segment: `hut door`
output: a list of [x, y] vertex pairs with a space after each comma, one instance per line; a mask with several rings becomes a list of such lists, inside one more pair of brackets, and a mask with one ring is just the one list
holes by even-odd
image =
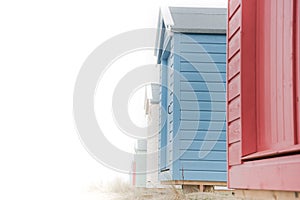
[[174, 56], [170, 55], [166, 58], [162, 59], [161, 74], [161, 82], [163, 86], [162, 88], [161, 101], [161, 120], [160, 118], [161, 126], [161, 138], [160, 144], [161, 142], [160, 155], [160, 167], [162, 172], [167, 171], [170, 169], [172, 163], [173, 139], [173, 96], [174, 80], [173, 57]]
[[293, 40], [294, 30], [290, 26], [293, 22], [294, 17], [293, 12], [293, 1], [289, 0], [267, 0], [263, 1], [257, 1], [258, 6], [257, 31], [256, 74], [256, 83], [257, 137], [257, 151], [274, 154], [273, 150], [277, 151], [284, 150], [288, 148], [294, 148], [293, 145], [297, 144], [296, 137], [296, 129], [294, 107], [295, 109], [294, 78], [294, 65], [293, 52], [294, 54]]
[[168, 138], [167, 136], [168, 142], [168, 149], [167, 154], [168, 164], [169, 166], [172, 164], [173, 158], [172, 159], [173, 152], [172, 154], [173, 148], [173, 123], [173, 104], [174, 104], [173, 100], [174, 93], [173, 95], [174, 81], [174, 71], [170, 64], [168, 68], [168, 106], [167, 110], [168, 116], [167, 124], [168, 128]]
[[160, 170], [164, 172], [167, 168], [167, 121], [166, 123], [168, 116], [167, 112], [168, 103], [167, 98], [168, 94], [167, 85], [168, 79], [167, 66], [167, 62], [164, 58], [161, 63], [161, 75], [160, 80], [162, 85], [161, 88], [161, 94], [160, 101], [161, 105], [160, 106], [160, 155]]

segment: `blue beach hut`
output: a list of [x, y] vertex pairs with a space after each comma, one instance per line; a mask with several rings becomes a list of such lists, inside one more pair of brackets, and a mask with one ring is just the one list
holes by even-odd
[[160, 76], [161, 83], [160, 94], [160, 115], [159, 120], [160, 124], [159, 141], [159, 177], [161, 182], [165, 184], [192, 185], [221, 185], [226, 184], [227, 177], [226, 144], [226, 90], [225, 86], [226, 80], [226, 26], [227, 10], [219, 8], [203, 8], [169, 7], [160, 9], [155, 54], [157, 58], [157, 63], [161, 65]]

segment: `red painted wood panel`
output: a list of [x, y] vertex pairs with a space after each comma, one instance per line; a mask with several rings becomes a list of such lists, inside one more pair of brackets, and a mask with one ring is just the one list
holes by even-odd
[[236, 98], [230, 102], [229, 101], [228, 110], [229, 116], [227, 117], [229, 117], [228, 121], [230, 122], [240, 117], [241, 115], [241, 104], [240, 97], [238, 97]]
[[229, 22], [228, 31], [228, 35], [229, 39], [231, 38], [236, 31], [240, 28], [241, 22], [241, 10], [239, 7], [236, 12], [233, 15]]
[[295, 24], [295, 38], [296, 42], [294, 43], [295, 45], [295, 56], [296, 54], [295, 60], [296, 58], [295, 66], [296, 70], [296, 83], [297, 91], [296, 104], [297, 108], [296, 112], [297, 122], [297, 144], [300, 144], [300, 101], [299, 103], [300, 95], [300, 1], [298, 0], [296, 1], [295, 12], [295, 19], [296, 17]]
[[228, 128], [228, 143], [230, 144], [240, 141], [241, 137], [241, 121], [242, 120], [238, 119], [234, 121], [229, 123]]
[[237, 143], [230, 144], [228, 148], [229, 154], [229, 159], [228, 157], [229, 162], [229, 166], [240, 165], [241, 163], [241, 146], [240, 148], [241, 143], [239, 142], [235, 142]]
[[[229, 20], [228, 25], [229, 29], [228, 34], [232, 33], [234, 37], [228, 39], [227, 92], [228, 140], [228, 157], [229, 169], [228, 180], [229, 187], [244, 189], [258, 189], [300, 191], [300, 182], [297, 178], [300, 174], [300, 152], [300, 127], [300, 109], [299, 105], [300, 87], [299, 44], [299, 0], [241, 0], [240, 8], [234, 0], [229, 0]], [[241, 13], [241, 25], [236, 35], [233, 27], [231, 31], [229, 26], [236, 27], [239, 20], [235, 19], [238, 6]], [[240, 93], [233, 84], [240, 81]], [[272, 159], [267, 156], [278, 156]], [[234, 136], [234, 129], [238, 134]], [[240, 80], [236, 80], [238, 75]], [[296, 155], [286, 155], [292, 153]]]
[[232, 35], [232, 38], [230, 40], [230, 45], [228, 47], [228, 51], [229, 59], [232, 58], [233, 55], [239, 50], [241, 46], [240, 41], [241, 37], [240, 36], [240, 31], [237, 31], [233, 37]]
[[242, 160], [247, 161], [247, 160], [264, 159], [272, 157], [274, 157], [278, 156], [278, 157], [287, 155], [292, 154], [300, 153], [300, 146], [298, 143], [297, 145], [293, 145], [287, 148], [287, 147], [280, 149], [272, 149], [264, 151], [260, 151], [256, 153], [254, 153], [248, 156], [242, 157]]
[[260, 19], [257, 23], [257, 64], [256, 68], [257, 72], [257, 89], [258, 121], [258, 150], [262, 151], [270, 149], [286, 147], [294, 144], [294, 128], [293, 124], [294, 120], [293, 115], [293, 63], [293, 49], [292, 36], [293, 30], [289, 27], [292, 23], [293, 18], [292, 11], [292, 1], [272, 0], [258, 1], [258, 11], [260, 15]]
[[228, 174], [231, 188], [267, 190], [297, 191], [299, 191], [300, 181], [300, 155], [296, 155], [294, 156], [288, 156], [261, 160], [245, 162], [241, 165], [244, 167], [238, 166], [231, 166]]
[[231, 80], [233, 76], [234, 76], [238, 73], [240, 72], [240, 63], [241, 65], [240, 56], [240, 52], [238, 52], [238, 53], [233, 56], [235, 57], [232, 57], [228, 64], [228, 71], [227, 69], [228, 76], [228, 80]]
[[242, 10], [242, 25], [241, 30], [242, 34], [241, 43], [241, 92], [241, 100], [242, 114], [241, 112], [242, 134], [241, 139], [242, 147], [241, 152], [243, 156], [256, 152], [256, 133], [255, 135], [256, 127], [256, 104], [255, 97], [256, 99], [255, 90], [256, 85], [255, 81], [256, 65], [256, 47], [255, 43], [256, 39], [256, 1], [252, 0], [253, 1], [243, 1], [241, 6]]
[[232, 0], [230, 1], [229, 2], [229, 7], [228, 5], [229, 11], [229, 17], [231, 17], [239, 6], [240, 6], [241, 2], [241, 0]]
[[229, 102], [231, 100], [240, 94], [240, 74], [238, 74], [238, 75], [228, 82], [228, 86], [227, 91], [228, 89], [228, 96], [229, 94], [228, 98]]
[[281, 65], [281, 69], [283, 73], [283, 92], [282, 96], [284, 97], [282, 101], [284, 114], [283, 119], [283, 131], [278, 136], [277, 142], [283, 141], [280, 147], [285, 146], [289, 146], [295, 144], [295, 123], [294, 125], [295, 119], [293, 114], [294, 112], [294, 77], [293, 72], [294, 74], [293, 64], [294, 60], [293, 37], [293, 23], [294, 17], [293, 12], [294, 0], [288, 1], [285, 0], [283, 7], [284, 7], [283, 14], [284, 18], [283, 23], [283, 57], [283, 62]]
[[[269, 112], [265, 110], [265, 102], [270, 102], [271, 92], [267, 89], [270, 88], [270, 82], [264, 77], [270, 73], [269, 68], [265, 68], [264, 66], [267, 66], [270, 61], [270, 54], [266, 54], [268, 49], [270, 45], [270, 23], [265, 22], [266, 17], [270, 18], [270, 10], [265, 11], [265, 1], [258, 1], [257, 6], [257, 18], [260, 19], [257, 23], [257, 36], [256, 41], [257, 47], [256, 52], [257, 50], [257, 56], [256, 58], [258, 66], [261, 65], [261, 68], [256, 67], [257, 72], [256, 73], [256, 79], [258, 87], [256, 89], [257, 97], [256, 101], [261, 103], [257, 103], [257, 123], [258, 129], [257, 136], [257, 142], [258, 150], [264, 150], [264, 145], [267, 141], [272, 140], [272, 136], [270, 131], [267, 131], [271, 128], [270, 121], [264, 119], [270, 119], [271, 116]], [[265, 95], [258, 95], [263, 94]]]

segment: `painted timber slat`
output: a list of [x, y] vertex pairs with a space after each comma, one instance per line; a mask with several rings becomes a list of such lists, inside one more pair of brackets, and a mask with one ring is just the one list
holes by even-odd
[[190, 44], [181, 44], [181, 47], [180, 52], [183, 53], [212, 53], [216, 54], [217, 53], [224, 54], [224, 53], [226, 50], [226, 44], [204, 44], [196, 43], [198, 44], [192, 43], [188, 43]]
[[[213, 150], [209, 151], [202, 151], [206, 154], [204, 158], [205, 160], [222, 161], [226, 163], [226, 156], [227, 158], [226, 152], [222, 151], [218, 151]], [[181, 159], [188, 160], [198, 160], [200, 159], [199, 152], [197, 151], [185, 150], [181, 150]]]
[[180, 40], [181, 43], [193, 43], [208, 44], [206, 43], [213, 44], [226, 44], [226, 36], [224, 39], [224, 35], [218, 35], [200, 34], [187, 34], [189, 35], [182, 34]]
[[180, 128], [183, 130], [205, 130], [210, 131], [208, 130], [215, 131], [220, 131], [225, 130], [225, 125], [224, 120], [222, 121], [194, 121], [186, 120], [188, 121], [182, 120], [180, 124]]
[[217, 112], [199, 111], [183, 111], [185, 110], [181, 111], [181, 119], [186, 120], [203, 120], [210, 121], [208, 120], [224, 121], [226, 116], [225, 113], [226, 112]]
[[184, 140], [180, 141], [180, 149], [183, 150], [187, 150], [185, 149], [200, 151], [200, 150], [205, 151], [215, 150], [218, 151], [226, 151], [226, 142], [224, 141], [188, 141], [182, 141]]
[[180, 85], [181, 91], [195, 91], [216, 92], [225, 92], [225, 88], [223, 83], [216, 83], [198, 82], [185, 82], [181, 81]]
[[224, 63], [204, 63], [198, 62], [200, 63], [181, 63], [180, 67], [180, 71], [183, 72], [194, 72], [203, 73], [208, 72], [225, 73], [226, 71], [226, 64]]
[[184, 173], [180, 172], [180, 174], [184, 174], [184, 179], [187, 180], [195, 180], [195, 178], [195, 177], [199, 177], [199, 179], [196, 179], [196, 180], [207, 181], [226, 180], [227, 176], [227, 172], [226, 171], [222, 172], [212, 171], [209, 170], [205, 171], [196, 171], [184, 170]]
[[207, 63], [214, 62], [221, 63], [225, 61], [226, 59], [226, 54], [224, 53], [209, 53], [211, 54], [203, 53], [181, 53], [182, 61], [185, 61], [193, 63], [194, 62], [209, 62]]
[[210, 82], [221, 82], [225, 83], [226, 81], [226, 73], [211, 72], [203, 73], [196, 73], [186, 72], [182, 72], [181, 75], [182, 75], [181, 80], [184, 81], [188, 80], [189, 81], [203, 82], [204, 81], [209, 83]]
[[219, 112], [223, 111], [225, 112], [226, 110], [226, 106], [225, 108], [226, 103], [225, 101], [223, 102], [216, 102], [211, 101], [207, 102], [195, 101], [186, 101], [182, 100], [180, 104], [181, 110], [192, 111], [219, 111]]
[[226, 94], [223, 92], [195, 92], [197, 91], [191, 92], [187, 92], [183, 91], [182, 93], [181, 91], [181, 95], [180, 99], [183, 100], [190, 100], [207, 101], [224, 101]]
[[209, 141], [226, 141], [226, 132], [225, 130], [219, 131], [189, 131], [187, 130], [183, 131], [182, 129], [181, 133], [185, 136], [180, 140], [193, 140], [198, 141], [196, 140]]

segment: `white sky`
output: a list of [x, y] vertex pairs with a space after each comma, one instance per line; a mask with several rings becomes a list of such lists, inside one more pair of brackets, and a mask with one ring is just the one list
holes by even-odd
[[[54, 0], [50, 1], [30, 0], [26, 1], [16, 0], [9, 1], [1, 1], [0, 6], [0, 103], [0, 135], [0, 199], [79, 199], [79, 195], [90, 183], [99, 181], [112, 179], [117, 176], [127, 177], [127, 175], [120, 175], [108, 169], [97, 162], [86, 152], [77, 135], [72, 112], [72, 99], [75, 80], [82, 64], [89, 54], [100, 44], [113, 36], [126, 31], [139, 28], [156, 27], [159, 5], [173, 5], [217, 7], [226, 7], [226, 0], [165, 1], [160, 0], [96, 1], [89, 0], [81, 1]], [[129, 107], [129, 110], [138, 110], [135, 115], [131, 115], [134, 121], [143, 126], [143, 104], [144, 92], [142, 91], [133, 98], [134, 106]], [[132, 150], [133, 140], [123, 135], [117, 131], [107, 137], [113, 142], [118, 140], [123, 142], [115, 143], [121, 148], [128, 151]], [[132, 67], [151, 63], [153, 59], [153, 52], [140, 52], [137, 61], [130, 66]], [[111, 81], [111, 88], [107, 87], [105, 89], [108, 98], [118, 77], [131, 68], [127, 66], [117, 74], [113, 81], [111, 74], [106, 77]], [[136, 60], [130, 55], [114, 65], [111, 70], [119, 71], [117, 66]], [[97, 113], [99, 122], [103, 116], [111, 116], [110, 109]], [[109, 118], [106, 128], [115, 130], [115, 126]], [[97, 92], [97, 98], [101, 107], [101, 98]], [[108, 102], [107, 98], [102, 102]]]

